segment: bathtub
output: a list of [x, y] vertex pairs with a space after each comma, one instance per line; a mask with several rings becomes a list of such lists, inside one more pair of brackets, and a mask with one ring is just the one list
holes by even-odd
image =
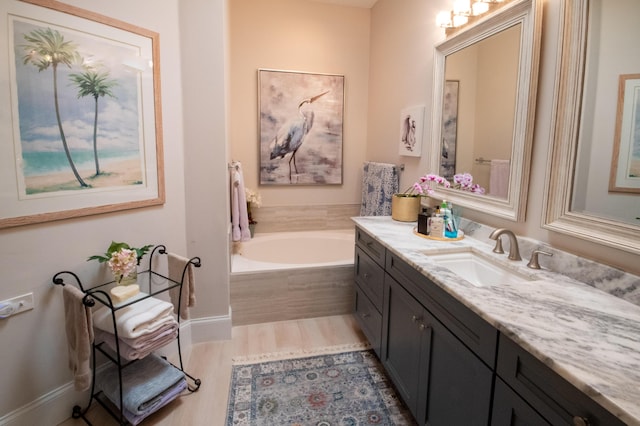
[[353, 265], [354, 259], [354, 229], [336, 230], [297, 232], [256, 233], [252, 240], [245, 242], [237, 243], [231, 260], [231, 273], [241, 273], [319, 267], [345, 265]]
[[232, 325], [243, 325], [353, 313], [355, 300], [354, 271], [354, 229], [342, 230], [299, 232], [257, 233], [251, 241], [236, 244], [231, 259], [230, 290], [230, 300], [232, 315]]

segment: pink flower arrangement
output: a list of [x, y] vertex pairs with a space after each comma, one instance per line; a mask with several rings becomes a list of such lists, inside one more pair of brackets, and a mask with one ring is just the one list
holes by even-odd
[[427, 174], [421, 177], [405, 191], [405, 195], [414, 195], [418, 196], [433, 195], [435, 191], [432, 186], [434, 185], [440, 185], [446, 188], [458, 189], [479, 194], [485, 194], [485, 189], [478, 184], [474, 184], [472, 175], [468, 173], [454, 174], [453, 184], [443, 177], [435, 174]]
[[146, 245], [140, 248], [131, 247], [126, 243], [113, 241], [104, 255], [93, 255], [86, 260], [96, 260], [100, 263], [106, 262], [112, 272], [114, 277], [118, 282], [134, 273], [142, 258], [154, 245]]

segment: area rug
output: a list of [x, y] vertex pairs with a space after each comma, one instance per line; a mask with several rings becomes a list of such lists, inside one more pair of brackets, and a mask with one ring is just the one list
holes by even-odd
[[398, 397], [373, 350], [363, 350], [265, 362], [233, 366], [226, 426], [250, 425], [255, 426], [302, 426], [415, 425], [411, 415]]

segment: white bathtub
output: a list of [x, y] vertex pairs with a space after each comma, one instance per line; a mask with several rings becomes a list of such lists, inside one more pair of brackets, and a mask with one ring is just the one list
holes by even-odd
[[231, 262], [231, 273], [242, 273], [317, 267], [347, 265], [353, 265], [354, 259], [354, 229], [347, 230], [335, 230], [296, 232], [256, 233], [253, 239], [247, 242], [235, 243], [235, 247]]

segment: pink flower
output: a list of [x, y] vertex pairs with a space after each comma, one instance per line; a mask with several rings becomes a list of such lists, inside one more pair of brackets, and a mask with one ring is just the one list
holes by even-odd
[[432, 182], [437, 185], [441, 185], [445, 188], [449, 188], [458, 189], [479, 194], [484, 194], [485, 192], [484, 188], [477, 184], [473, 184], [473, 176], [469, 173], [456, 174], [453, 178], [453, 185], [444, 177], [431, 173], [423, 176], [405, 191], [405, 194], [409, 195], [413, 194], [422, 196], [426, 193], [428, 195], [433, 195], [435, 191], [432, 187]]

